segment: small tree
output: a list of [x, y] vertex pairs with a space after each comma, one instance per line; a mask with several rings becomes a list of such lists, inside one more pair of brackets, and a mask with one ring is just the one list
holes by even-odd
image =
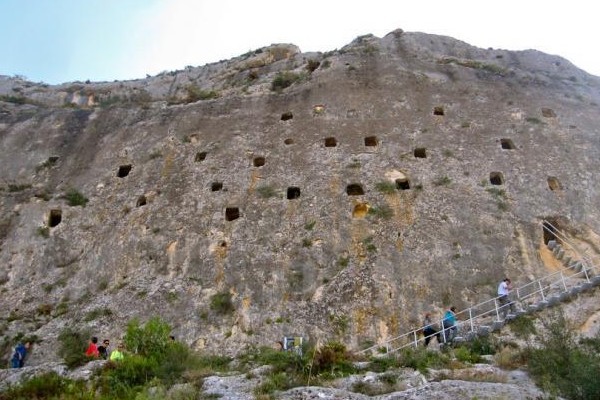
[[145, 325], [141, 326], [139, 320], [135, 319], [131, 320], [128, 324], [124, 341], [128, 350], [132, 352], [146, 357], [161, 358], [165, 353], [171, 341], [170, 336], [171, 327], [165, 322], [158, 317], [153, 317]]
[[87, 343], [90, 337], [90, 332], [86, 330], [82, 331], [77, 331], [69, 327], [67, 327], [60, 332], [58, 339], [60, 343], [58, 351], [58, 355], [63, 358], [68, 368], [74, 368], [82, 365], [89, 361], [89, 359], [85, 354]]

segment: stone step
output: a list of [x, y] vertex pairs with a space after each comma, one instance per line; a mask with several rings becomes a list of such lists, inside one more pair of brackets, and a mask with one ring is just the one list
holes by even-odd
[[600, 285], [600, 275], [596, 276], [595, 276], [591, 279], [591, 283], [595, 286], [596, 286]]
[[494, 321], [492, 324], [491, 329], [493, 332], [501, 330], [504, 325], [504, 322], [502, 321]]
[[559, 299], [562, 303], [570, 298], [570, 292], [568, 291], [566, 291], [559, 294]]
[[567, 267], [571, 267], [570, 266], [573, 261], [571, 257], [572, 256], [565, 256], [562, 261], [563, 265]]
[[542, 300], [538, 302], [537, 305], [536, 304], [538, 310], [541, 310], [549, 306], [549, 304], [548, 300]]
[[528, 308], [526, 308], [529, 313], [532, 313], [537, 311], [540, 310], [539, 305], [537, 304], [531, 304], [526, 307]]
[[554, 240], [549, 240], [547, 244], [548, 249], [552, 250], [559, 244]]
[[576, 272], [581, 272], [582, 268], [582, 264], [581, 261], [575, 261], [568, 265], [569, 268]]
[[553, 295], [547, 298], [548, 306], [554, 306], [561, 302], [560, 297], [560, 296], [556, 294]]
[[582, 292], [583, 290], [580, 285], [576, 285], [578, 286], [571, 287], [569, 291], [571, 295], [576, 295]]
[[492, 330], [491, 326], [483, 325], [481, 327], [480, 325], [477, 332], [479, 336], [486, 336], [490, 334]]

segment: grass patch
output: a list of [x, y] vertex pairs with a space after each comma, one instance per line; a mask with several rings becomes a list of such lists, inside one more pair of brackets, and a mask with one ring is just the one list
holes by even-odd
[[256, 190], [260, 197], [265, 199], [275, 197], [277, 196], [277, 192], [275, 188], [272, 186], [268, 185], [264, 185], [257, 188]]
[[73, 207], [76, 206], [80, 206], [85, 207], [89, 200], [81, 193], [77, 190], [73, 188], [70, 188], [63, 197], [67, 200], [68, 205]]
[[191, 103], [203, 100], [208, 100], [215, 99], [219, 97], [219, 93], [213, 90], [209, 91], [203, 90], [195, 85], [191, 84], [186, 87], [186, 94], [187, 96], [185, 100], [186, 103]]
[[377, 189], [380, 193], [387, 194], [391, 194], [395, 193], [396, 189], [396, 184], [388, 181], [380, 181], [382, 182], [377, 182], [375, 185], [376, 191]]
[[443, 177], [439, 177], [433, 181], [433, 185], [436, 186], [447, 186], [451, 184], [452, 180], [447, 176], [441, 176]]
[[46, 238], [48, 238], [50, 233], [50, 228], [47, 226], [39, 226], [36, 230], [36, 234], [41, 237]]
[[228, 292], [222, 292], [211, 296], [210, 303], [210, 309], [218, 314], [224, 315], [233, 313], [235, 309], [232, 300], [231, 294]]
[[271, 86], [271, 91], [280, 91], [290, 86], [295, 83], [302, 81], [304, 78], [304, 74], [299, 74], [289, 71], [282, 71], [284, 72], [279, 72], [273, 80]]
[[314, 227], [317, 221], [311, 220], [304, 225], [304, 229], [308, 230], [309, 231], [313, 230]]
[[394, 214], [393, 210], [387, 205], [383, 205], [379, 206], [373, 206], [369, 207], [368, 211], [368, 215], [383, 219], [390, 219]]
[[112, 316], [113, 314], [112, 310], [108, 308], [98, 308], [88, 312], [84, 317], [84, 321], [88, 322], [97, 320], [98, 319]]

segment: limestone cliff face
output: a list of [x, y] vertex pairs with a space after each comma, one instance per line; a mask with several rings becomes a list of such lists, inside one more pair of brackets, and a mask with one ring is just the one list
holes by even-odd
[[[44, 85], [11, 78], [0, 79], [0, 273], [3, 334], [8, 338], [21, 331], [51, 341], [64, 326], [89, 327], [99, 336], [118, 337], [129, 319], [159, 315], [174, 326], [174, 335], [196, 347], [232, 354], [250, 344], [270, 344], [283, 335], [304, 335], [314, 340], [336, 339], [355, 347], [387, 338], [415, 325], [425, 310], [440, 311], [451, 303], [460, 308], [493, 296], [497, 280], [508, 274], [518, 284], [549, 272], [538, 250], [543, 242], [541, 219], [550, 217], [592, 251], [598, 251], [600, 196], [597, 162], [600, 152], [600, 81], [561, 58], [534, 51], [483, 50], [447, 37], [397, 31], [380, 38], [367, 35], [334, 52], [302, 54], [294, 45], [273, 45], [231, 60], [127, 82]], [[49, 358], [50, 345], [37, 353]]]

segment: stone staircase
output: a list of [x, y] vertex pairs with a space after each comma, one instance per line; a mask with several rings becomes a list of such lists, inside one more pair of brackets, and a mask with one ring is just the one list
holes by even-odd
[[[449, 335], [449, 330], [442, 330], [441, 335], [445, 344], [454, 344], [468, 341], [480, 336], [485, 336], [502, 329], [505, 324], [520, 316], [537, 312], [546, 308], [555, 306], [600, 285], [600, 262], [595, 262], [593, 257], [584, 252], [580, 252], [567, 236], [548, 222], [544, 221], [543, 226], [554, 238], [547, 241], [547, 246], [557, 260], [561, 262], [564, 268], [558, 271], [516, 288], [511, 292], [511, 300], [515, 308], [503, 318], [504, 311], [497, 297], [491, 299], [457, 312], [457, 333], [451, 341], [446, 340]], [[421, 335], [424, 327], [420, 327], [409, 332], [363, 350], [358, 353], [380, 352], [383, 347], [386, 353], [392, 353], [407, 347], [416, 347], [426, 339]], [[438, 321], [438, 326], [442, 327], [442, 321]]]

